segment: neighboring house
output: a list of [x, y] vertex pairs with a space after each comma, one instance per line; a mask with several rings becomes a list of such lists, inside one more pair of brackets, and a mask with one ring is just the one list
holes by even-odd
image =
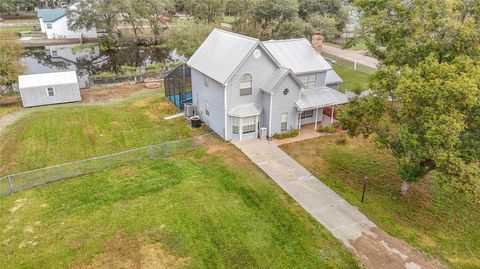
[[78, 3], [70, 6], [66, 8], [46, 9], [40, 9], [37, 11], [37, 15], [42, 33], [44, 33], [47, 37], [47, 39], [68, 39], [91, 38], [97, 38], [97, 33], [96, 29], [86, 30], [88, 29], [83, 29], [75, 31], [69, 29], [68, 23], [69, 19], [67, 15], [67, 9], [72, 9], [73, 10], [77, 8]]
[[[225, 140], [244, 140], [258, 138], [259, 128], [267, 128], [267, 135], [270, 137], [277, 133], [282, 133], [301, 128], [304, 124], [314, 123], [316, 129], [317, 122], [322, 122], [324, 107], [331, 107], [348, 102], [348, 97], [336, 90], [341, 80], [322, 56], [315, 51], [306, 39], [275, 40], [262, 42], [257, 39], [217, 29], [215, 28], [187, 63], [191, 67], [193, 104], [203, 121]], [[329, 122], [333, 124], [333, 117]]]
[[22, 101], [24, 107], [29, 107], [63, 103], [76, 102], [81, 100], [80, 91], [77, 78], [75, 71], [69, 71], [67, 72], [45, 73], [41, 74], [25, 75], [19, 76], [19, 89]]

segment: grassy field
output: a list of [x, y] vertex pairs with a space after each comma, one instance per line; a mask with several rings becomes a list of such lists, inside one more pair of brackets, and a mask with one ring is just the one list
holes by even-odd
[[[401, 182], [396, 172], [396, 163], [389, 153], [377, 149], [372, 142], [360, 138], [356, 139], [348, 139], [347, 145], [340, 145], [336, 143], [337, 135], [294, 143], [282, 146], [284, 150], [330, 187], [352, 204], [356, 206], [374, 222], [390, 234], [403, 239], [410, 244], [445, 261], [453, 268], [480, 268], [480, 209], [467, 204], [461, 197], [450, 194], [439, 186], [428, 180], [413, 185], [411, 194], [406, 197], [399, 196], [399, 187]], [[360, 202], [362, 186], [362, 180], [364, 176], [369, 176], [369, 181], [364, 204]]]
[[0, 106], [0, 117], [8, 113], [10, 113], [18, 110], [22, 108], [18, 105], [13, 105], [11, 106]]
[[34, 108], [28, 110], [26, 115], [9, 127], [1, 138], [0, 151], [0, 175], [29, 170], [66, 162], [112, 153], [132, 148], [185, 138], [202, 133], [202, 129], [193, 133], [187, 122], [182, 118], [167, 121], [162, 118], [166, 116], [175, 114], [180, 111], [164, 98], [162, 93], [156, 95], [139, 97], [115, 104], [94, 105], [71, 104]]
[[336, 63], [331, 65], [333, 68], [344, 81], [340, 86], [340, 91], [345, 91], [345, 89], [352, 90], [359, 87], [364, 90], [368, 89], [368, 78], [370, 74], [374, 72], [374, 69], [358, 65], [357, 66], [358, 70], [354, 70], [353, 63], [325, 53], [322, 53], [323, 56], [332, 59], [336, 61]]
[[269, 179], [234, 146], [212, 136], [204, 144], [208, 147], [185, 154], [128, 165], [112, 170], [46, 185], [1, 199], [0, 227], [2, 234], [0, 253], [0, 268], [252, 268], [359, 268], [355, 259], [338, 241]]

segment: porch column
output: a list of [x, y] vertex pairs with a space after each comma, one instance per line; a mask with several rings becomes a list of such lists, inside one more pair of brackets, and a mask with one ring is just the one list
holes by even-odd
[[333, 124], [334, 118], [335, 106], [332, 106], [331, 114], [330, 123], [332, 126]]
[[316, 111], [315, 120], [315, 132], [317, 130], [317, 126], [318, 116], [319, 109], [317, 107]]
[[301, 118], [302, 112], [300, 112], [299, 115], [299, 130], [298, 128], [299, 132], [300, 134], [301, 126]]
[[239, 129], [239, 140], [242, 141], [243, 127], [243, 119], [241, 116], [239, 119], [239, 126], [240, 124]]

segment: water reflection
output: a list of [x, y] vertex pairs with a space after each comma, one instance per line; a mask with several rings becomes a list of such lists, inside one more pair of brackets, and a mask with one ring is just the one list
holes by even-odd
[[175, 52], [164, 48], [152, 47], [125, 46], [115, 52], [104, 52], [100, 51], [98, 44], [88, 44], [80, 45], [59, 45], [29, 48], [25, 50], [22, 60], [26, 68], [26, 74], [33, 74], [63, 71], [76, 71], [79, 79], [79, 83], [82, 88], [87, 86], [90, 76], [104, 72], [118, 73], [121, 65], [127, 65], [139, 67], [154, 63], [166, 63], [173, 60], [186, 60], [181, 56], [177, 55]]

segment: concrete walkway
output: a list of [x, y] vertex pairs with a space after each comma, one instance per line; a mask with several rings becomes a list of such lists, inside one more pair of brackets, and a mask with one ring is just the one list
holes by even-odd
[[378, 68], [379, 62], [376, 58], [366, 55], [367, 52], [364, 50], [352, 50], [344, 49], [331, 45], [324, 43], [323, 46], [323, 52], [327, 53], [352, 62], [356, 62], [359, 64], [376, 69]]
[[447, 268], [438, 262], [427, 258], [420, 252], [411, 247], [403, 241], [390, 236], [380, 229], [355, 207], [351, 205], [311, 174], [302, 166], [276, 146], [275, 142], [271, 141], [254, 140], [243, 142], [233, 142], [243, 152], [318, 221], [324, 226], [350, 250], [368, 268], [410, 269]]

